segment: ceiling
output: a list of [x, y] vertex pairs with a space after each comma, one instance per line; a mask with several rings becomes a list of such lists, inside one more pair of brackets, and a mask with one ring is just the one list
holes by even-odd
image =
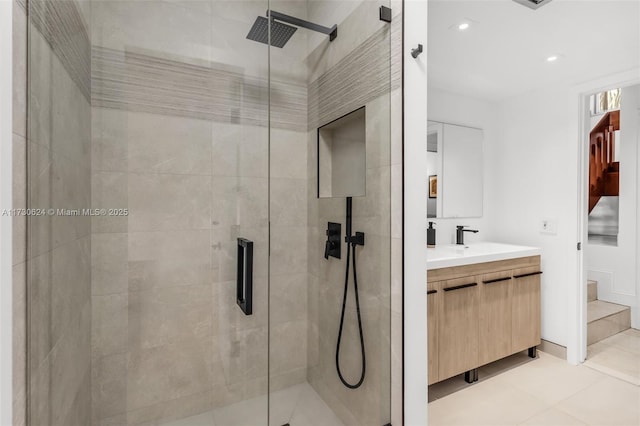
[[[511, 0], [430, 0], [428, 22], [428, 77], [430, 86], [481, 99], [498, 100], [548, 86], [580, 83], [615, 73], [640, 67], [640, 0], [554, 0], [537, 10], [532, 10]], [[466, 31], [457, 31], [457, 24], [466, 20], [472, 24]], [[560, 60], [550, 63], [545, 58], [560, 53]]]

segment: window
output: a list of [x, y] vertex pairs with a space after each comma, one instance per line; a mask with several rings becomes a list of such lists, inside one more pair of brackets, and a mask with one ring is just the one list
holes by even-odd
[[606, 112], [620, 109], [621, 89], [617, 88], [592, 95], [590, 97], [590, 103], [589, 101], [591, 116], [603, 114]]

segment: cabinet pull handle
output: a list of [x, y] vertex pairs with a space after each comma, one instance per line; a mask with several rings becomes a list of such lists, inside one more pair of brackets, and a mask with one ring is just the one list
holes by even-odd
[[514, 275], [514, 277], [512, 278], [516, 279], [531, 276], [538, 275], [542, 274], [542, 271], [536, 271], [538, 272], [526, 273], [527, 274]]
[[446, 292], [461, 289], [470, 287], [477, 286], [477, 284], [475, 281], [474, 283], [470, 283], [454, 286], [442, 289]]
[[427, 295], [433, 294], [437, 293], [437, 290], [428, 290], [427, 293]]
[[509, 277], [502, 277], [504, 278], [500, 278], [484, 281], [483, 280], [483, 284], [489, 284], [504, 281], [510, 280], [513, 278]]

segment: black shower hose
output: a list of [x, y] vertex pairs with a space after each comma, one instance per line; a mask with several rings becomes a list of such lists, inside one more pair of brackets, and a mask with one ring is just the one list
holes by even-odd
[[[347, 251], [346, 268], [344, 294], [343, 299], [339, 330], [336, 349], [336, 366], [338, 375], [342, 383], [348, 388], [353, 389], [360, 387], [364, 380], [366, 368], [365, 349], [360, 309], [357, 282], [356, 253], [356, 243], [349, 243], [347, 246]], [[348, 383], [341, 373], [339, 357], [342, 334], [344, 322], [345, 311], [348, 289], [350, 251], [353, 250], [353, 267], [354, 285], [355, 299], [359, 331], [362, 361], [361, 375], [359, 381], [355, 384]]]

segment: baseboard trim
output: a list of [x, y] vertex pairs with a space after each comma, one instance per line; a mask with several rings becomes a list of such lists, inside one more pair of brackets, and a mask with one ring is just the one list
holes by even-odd
[[567, 347], [542, 339], [541, 343], [538, 347], [539, 350], [561, 359], [566, 360], [567, 358]]

